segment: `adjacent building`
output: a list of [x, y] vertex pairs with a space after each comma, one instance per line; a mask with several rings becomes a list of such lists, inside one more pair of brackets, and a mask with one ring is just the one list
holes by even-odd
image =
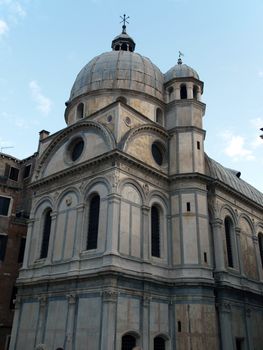
[[0, 153], [0, 350], [7, 350], [10, 339], [14, 310], [14, 300], [16, 296], [16, 287], [15, 283], [18, 276], [18, 270], [22, 265], [23, 258], [26, 239], [27, 227], [26, 223], [30, 213], [31, 193], [28, 187], [34, 169], [35, 155], [23, 160], [19, 160], [7, 154]]
[[42, 131], [35, 166], [30, 185], [32, 200], [24, 260], [17, 282], [18, 291], [10, 346], [11, 350], [55, 349], [76, 350], [131, 350], [135, 348], [146, 350], [195, 350], [199, 349], [228, 350], [261, 350], [263, 342], [263, 194], [242, 180], [240, 172], [226, 168], [209, 157], [204, 150], [205, 131], [202, 126], [206, 106], [201, 100], [204, 85], [196, 71], [179, 60], [165, 75], [147, 58], [135, 52], [135, 41], [127, 34], [125, 24], [122, 33], [112, 41], [112, 50], [95, 57], [80, 71], [73, 85], [65, 112], [66, 127], [52, 135]]

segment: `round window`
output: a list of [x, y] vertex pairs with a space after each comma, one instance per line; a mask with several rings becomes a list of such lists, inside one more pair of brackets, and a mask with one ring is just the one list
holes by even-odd
[[152, 155], [155, 161], [158, 165], [162, 165], [163, 164], [164, 156], [164, 152], [163, 148], [159, 143], [155, 142], [152, 145]]
[[84, 145], [84, 141], [82, 139], [78, 139], [74, 141], [73, 142], [69, 148], [71, 160], [74, 161], [76, 161], [81, 155], [83, 151]]

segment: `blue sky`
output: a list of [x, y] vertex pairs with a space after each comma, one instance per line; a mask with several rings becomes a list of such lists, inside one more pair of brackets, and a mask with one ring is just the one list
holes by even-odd
[[176, 63], [179, 49], [184, 53], [183, 61], [198, 71], [200, 77], [204, 82], [203, 101], [207, 106], [203, 127], [207, 130], [205, 145], [207, 154], [227, 167], [241, 171], [243, 179], [249, 182], [263, 192], [263, 142], [259, 137], [260, 133], [259, 128], [263, 126], [263, 27], [262, 23], [263, 7], [263, 0], [219, 0], [133, 0], [129, 2], [114, 0], [0, 0], [0, 146], [3, 152], [19, 158], [27, 157], [37, 150], [38, 132], [44, 128], [52, 133], [65, 127], [64, 116], [65, 102], [68, 98], [76, 75], [85, 64], [95, 56], [110, 49], [111, 40], [122, 31], [119, 16], [125, 13], [130, 16], [129, 24], [127, 30], [136, 42], [136, 51], [150, 58], [164, 73]]

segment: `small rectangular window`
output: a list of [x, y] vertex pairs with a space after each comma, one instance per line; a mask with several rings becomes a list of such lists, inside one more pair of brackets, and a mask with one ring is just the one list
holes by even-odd
[[208, 253], [204, 252], [204, 262], [207, 263], [207, 254]]
[[18, 179], [19, 173], [19, 169], [12, 167], [10, 169], [9, 178], [14, 181], [17, 181]]
[[181, 321], [178, 321], [177, 324], [177, 328], [178, 332], [181, 332]]
[[5, 258], [6, 250], [8, 236], [5, 234], [0, 234], [0, 261], [2, 261], [3, 262]]
[[197, 141], [197, 149], [200, 150], [200, 141]]
[[11, 198], [0, 196], [0, 215], [4, 216], [8, 216], [9, 211], [10, 199]]
[[27, 178], [28, 176], [29, 178], [31, 168], [31, 164], [27, 165], [26, 165], [24, 169], [23, 175], [23, 179]]
[[192, 211], [191, 210], [191, 203], [189, 202], [186, 203], [187, 211], [188, 212]]
[[25, 237], [21, 237], [20, 244], [20, 246], [18, 258], [18, 263], [22, 263], [23, 261], [25, 249], [26, 239]]

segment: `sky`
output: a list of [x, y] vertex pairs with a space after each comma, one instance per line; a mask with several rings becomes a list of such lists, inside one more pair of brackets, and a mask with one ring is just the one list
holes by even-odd
[[263, 192], [263, 140], [259, 137], [263, 126], [263, 0], [134, 0], [128, 1], [108, 0], [0, 0], [0, 150], [22, 160], [37, 151], [39, 132], [44, 129], [53, 133], [65, 127], [64, 115], [65, 105], [76, 76], [83, 66], [95, 56], [111, 50], [111, 40], [121, 32], [120, 15], [126, 14], [130, 17], [127, 31], [133, 38], [136, 43], [136, 51], [149, 58], [164, 73], [177, 63], [179, 49], [184, 54], [183, 61], [196, 70], [204, 84], [204, 93], [201, 100], [206, 104], [206, 113], [204, 117], [204, 127], [206, 131], [205, 150], [208, 155], [225, 166], [240, 171], [242, 178]]

